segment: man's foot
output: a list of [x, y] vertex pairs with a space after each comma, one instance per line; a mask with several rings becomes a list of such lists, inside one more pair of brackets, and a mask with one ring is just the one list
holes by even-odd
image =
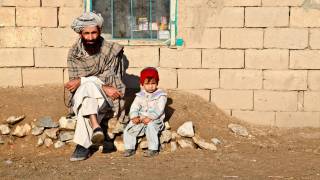
[[101, 127], [97, 127], [99, 128], [95, 128], [93, 131], [92, 139], [91, 140], [94, 145], [103, 145], [104, 139], [105, 138], [104, 135], [103, 131]]
[[125, 151], [123, 155], [125, 157], [129, 157], [135, 154], [135, 150], [133, 149], [129, 149], [125, 150]]
[[151, 157], [156, 156], [160, 153], [156, 150], [148, 150], [144, 152], [144, 157]]
[[123, 132], [125, 128], [125, 124], [121, 123], [118, 121], [116, 124], [116, 125], [112, 132], [114, 134], [118, 134]]
[[73, 153], [70, 158], [70, 161], [78, 161], [85, 160], [90, 157], [90, 150], [80, 145], [77, 145]]

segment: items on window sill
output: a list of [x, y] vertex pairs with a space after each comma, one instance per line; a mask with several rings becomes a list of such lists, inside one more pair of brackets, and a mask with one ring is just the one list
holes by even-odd
[[141, 17], [139, 18], [138, 19], [138, 30], [148, 30], [149, 23], [147, 18], [145, 17]]
[[168, 24], [167, 17], [165, 16], [161, 16], [160, 27], [159, 29], [162, 30], [167, 30], [168, 28]]
[[167, 30], [159, 30], [158, 33], [158, 39], [162, 40], [163, 39], [169, 39], [170, 37], [170, 32]]

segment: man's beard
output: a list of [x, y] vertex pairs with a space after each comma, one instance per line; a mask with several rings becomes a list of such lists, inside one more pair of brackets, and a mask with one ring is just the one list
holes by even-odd
[[82, 37], [82, 41], [85, 46], [89, 47], [93, 47], [97, 46], [98, 42], [98, 40], [99, 38], [92, 40], [87, 40], [83, 38]]

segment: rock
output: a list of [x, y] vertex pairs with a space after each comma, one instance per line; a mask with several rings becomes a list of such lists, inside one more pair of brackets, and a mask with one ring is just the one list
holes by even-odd
[[182, 136], [185, 137], [192, 137], [194, 136], [194, 132], [193, 125], [192, 121], [187, 121], [189, 122], [186, 122], [178, 128], [177, 133]]
[[145, 140], [144, 140], [140, 142], [139, 147], [142, 149], [147, 149], [148, 147], [148, 142]]
[[240, 125], [236, 124], [229, 124], [228, 127], [231, 131], [237, 135], [238, 135], [242, 136], [247, 137], [249, 134], [246, 128]]
[[13, 133], [11, 134], [18, 137], [23, 137], [27, 135], [31, 130], [31, 126], [30, 125], [26, 123], [27, 124], [25, 124], [22, 126], [18, 125], [18, 127], [17, 125]]
[[217, 148], [214, 144], [206, 142], [204, 142], [206, 141], [197, 135], [196, 135], [192, 138], [195, 143], [196, 144], [202, 149], [210, 150], [212, 151], [216, 151], [217, 149]]
[[36, 123], [38, 124], [36, 125], [40, 127], [51, 128], [56, 128], [60, 125], [59, 124], [53, 121], [51, 117], [47, 116], [43, 117], [41, 117]]
[[0, 144], [4, 144], [5, 143], [1, 136], [0, 137]]
[[213, 138], [211, 139], [212, 143], [216, 145], [221, 144], [221, 141], [220, 140], [216, 138]]
[[118, 121], [116, 118], [112, 118], [108, 120], [108, 124], [106, 125], [108, 125], [108, 129], [115, 129], [116, 127], [116, 125]]
[[187, 139], [182, 139], [178, 140], [178, 143], [180, 147], [184, 149], [184, 148], [188, 148], [195, 149], [196, 147], [196, 146], [191, 140]]
[[172, 131], [172, 140], [176, 140], [181, 138], [181, 136], [176, 133], [177, 132]]
[[39, 137], [37, 143], [36, 147], [37, 146], [38, 147], [43, 145], [44, 144], [44, 140], [43, 137]]
[[57, 148], [55, 149], [63, 147], [65, 144], [65, 143], [61, 141], [56, 141], [58, 142], [54, 143], [54, 147]]
[[160, 139], [160, 144], [165, 143], [171, 142], [170, 141], [172, 138], [172, 134], [170, 130], [165, 130], [161, 132]]
[[45, 138], [44, 141], [44, 143], [46, 147], [50, 147], [53, 143], [52, 139], [48, 138]]
[[112, 140], [115, 138], [115, 134], [111, 132], [107, 132], [109, 139]]
[[59, 120], [59, 125], [60, 129], [73, 130], [75, 130], [76, 123], [76, 119], [75, 118], [71, 118], [61, 117]]
[[10, 165], [14, 162], [11, 160], [6, 160], [5, 163], [6, 165]]
[[35, 135], [36, 136], [41, 135], [43, 133], [44, 129], [44, 127], [40, 127], [34, 126], [32, 129], [31, 134]]
[[23, 116], [11, 116], [8, 118], [7, 118], [6, 122], [11, 125], [15, 124], [21, 121], [25, 118], [25, 115], [21, 115]]
[[177, 142], [173, 141], [170, 142], [171, 152], [177, 151], [176, 150], [178, 149], [178, 145]]
[[60, 130], [57, 128], [54, 128], [50, 129], [46, 129], [44, 132], [47, 136], [48, 137], [52, 139], [57, 139], [57, 132]]
[[114, 142], [114, 144], [116, 148], [117, 151], [124, 152], [124, 150], [125, 150], [123, 141], [120, 139], [116, 139]]
[[59, 133], [59, 140], [63, 142], [70, 140], [72, 140], [74, 136], [74, 132], [72, 131], [63, 131]]
[[10, 133], [11, 130], [10, 129], [8, 125], [6, 124], [1, 124], [0, 127], [0, 131], [2, 135], [6, 135]]
[[164, 121], [165, 129], [166, 130], [170, 130], [171, 128], [171, 127], [168, 121], [166, 121], [165, 123]]

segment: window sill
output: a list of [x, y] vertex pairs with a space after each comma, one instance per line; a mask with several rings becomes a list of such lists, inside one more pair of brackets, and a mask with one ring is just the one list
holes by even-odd
[[[114, 39], [104, 38], [108, 41], [115, 42], [125, 46], [165, 46], [176, 47], [174, 46], [170, 46], [170, 40], [165, 41], [161, 40], [157, 40], [139, 39], [132, 39], [134, 40], [128, 39]], [[106, 37], [104, 36], [106, 35], [102, 34], [103, 37]]]

